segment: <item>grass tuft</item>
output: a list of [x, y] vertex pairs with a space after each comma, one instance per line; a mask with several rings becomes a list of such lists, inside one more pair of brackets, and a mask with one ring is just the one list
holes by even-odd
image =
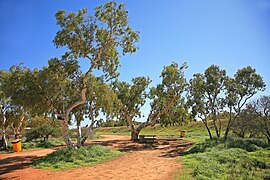
[[182, 158], [184, 164], [183, 171], [186, 169], [193, 169], [190, 172], [191, 176], [196, 179], [253, 179], [266, 179], [270, 177], [270, 153], [269, 148], [266, 148], [266, 143], [260, 140], [256, 139], [249, 139], [229, 138], [226, 143], [222, 143], [222, 141], [218, 139], [210, 140], [209, 139], [202, 143], [197, 144], [197, 145], [189, 150]]
[[97, 164], [98, 163], [117, 156], [121, 154], [121, 152], [109, 149], [99, 145], [95, 145], [91, 146], [86, 146], [78, 148], [62, 148], [42, 158], [35, 161], [33, 167], [38, 168], [53, 170], [63, 170], [72, 168], [80, 166], [92, 166]]
[[35, 140], [37, 141], [23, 142], [22, 145], [22, 149], [30, 149], [47, 148], [51, 148], [59, 146], [65, 145], [65, 142], [63, 140], [55, 138], [52, 138], [46, 141], [41, 141]]

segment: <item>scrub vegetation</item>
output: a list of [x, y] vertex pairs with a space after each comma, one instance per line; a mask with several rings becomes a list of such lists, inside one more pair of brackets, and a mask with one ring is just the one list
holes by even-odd
[[121, 154], [121, 152], [119, 151], [109, 149], [99, 145], [94, 145], [92, 146], [84, 146], [77, 149], [73, 148], [72, 149], [66, 148], [62, 148], [42, 158], [35, 161], [33, 167], [38, 168], [53, 170], [64, 170], [76, 167], [83, 166], [93, 166], [99, 163], [117, 156]]

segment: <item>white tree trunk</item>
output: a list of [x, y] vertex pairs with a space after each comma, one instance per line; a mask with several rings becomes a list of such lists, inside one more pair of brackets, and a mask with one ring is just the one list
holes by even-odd
[[[3, 111], [2, 115], [3, 113], [3, 117], [2, 132], [2, 136], [3, 144], [5, 149], [9, 149], [8, 148], [6, 137], [6, 127], [5, 129], [6, 118], [5, 111]], [[2, 108], [1, 106], [0, 108]]]
[[8, 149], [8, 147], [6, 137], [6, 131], [4, 127], [2, 129], [2, 137], [4, 148], [4, 149]]
[[80, 147], [82, 144], [82, 142], [81, 139], [82, 141], [81, 136], [81, 126], [79, 122], [77, 125], [77, 147]]
[[20, 137], [20, 129], [25, 118], [26, 112], [24, 112], [20, 118], [19, 124], [15, 131], [15, 139], [21, 138]]

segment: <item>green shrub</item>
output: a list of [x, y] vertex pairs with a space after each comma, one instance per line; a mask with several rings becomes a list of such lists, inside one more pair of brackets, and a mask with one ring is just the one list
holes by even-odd
[[37, 141], [23, 142], [22, 144], [22, 148], [25, 149], [30, 149], [45, 148], [50, 148], [58, 146], [65, 145], [64, 141], [63, 140], [51, 138], [52, 139], [50, 139], [46, 141], [39, 141], [35, 140]]
[[225, 143], [217, 139], [211, 140], [207, 140], [203, 143], [198, 144], [187, 153], [183, 157], [184, 169], [192, 169], [191, 174], [195, 179], [251, 179], [249, 180], [258, 179], [262, 179], [270, 177], [270, 153], [269, 148], [263, 148], [266, 144], [262, 141], [257, 139], [247, 139], [229, 138], [227, 142]]
[[204, 142], [200, 143], [197, 144], [193, 147], [187, 152], [186, 153], [186, 154], [201, 153], [207, 151], [208, 148], [211, 148], [216, 146], [222, 143], [221, 139], [215, 138], [211, 139], [213, 140], [208, 139], [207, 138]]
[[238, 148], [245, 149], [247, 151], [251, 152], [257, 150], [258, 150], [259, 147], [266, 148], [268, 146], [266, 142], [261, 139], [254, 139], [256, 138], [251, 139], [235, 138], [229, 137], [227, 141], [226, 142], [226, 146], [229, 148]]
[[99, 145], [94, 145], [92, 146], [86, 146], [78, 148], [62, 148], [42, 158], [35, 161], [34, 162], [34, 167], [39, 168], [58, 170], [67, 169], [79, 166], [91, 166], [103, 161], [111, 158], [121, 154], [121, 152], [109, 149]]

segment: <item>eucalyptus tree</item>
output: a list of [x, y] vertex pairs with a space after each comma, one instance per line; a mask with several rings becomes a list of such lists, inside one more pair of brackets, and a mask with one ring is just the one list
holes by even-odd
[[191, 115], [188, 111], [188, 107], [185, 104], [184, 99], [181, 100], [184, 101], [176, 105], [171, 107], [169, 111], [161, 116], [160, 117], [159, 122], [161, 126], [165, 126], [166, 127], [168, 125], [172, 126], [173, 125], [182, 125], [187, 123], [192, 120], [192, 116]]
[[0, 125], [2, 132], [2, 139], [4, 144], [4, 148], [7, 149], [8, 149], [8, 147], [6, 137], [6, 130], [8, 126], [9, 125], [8, 120], [6, 116], [6, 112], [10, 109], [9, 108], [8, 98], [4, 96], [3, 87], [2, 85], [3, 81], [3, 73], [5, 73], [4, 71], [0, 71]]
[[26, 141], [30, 141], [34, 139], [43, 138], [44, 142], [45, 141], [49, 139], [49, 136], [59, 137], [60, 133], [60, 122], [55, 119], [52, 118], [54, 117], [36, 116], [29, 119], [31, 120], [28, 121], [28, 125], [31, 129], [30, 130], [26, 132]]
[[53, 58], [48, 61], [48, 66], [44, 66], [41, 70], [35, 72], [34, 76], [35, 84], [34, 89], [37, 94], [36, 98], [38, 98], [38, 103], [39, 107], [35, 108], [35, 112], [41, 114], [46, 114], [50, 116], [58, 115], [57, 117], [61, 122], [61, 128], [64, 138], [64, 140], [72, 146], [71, 141], [67, 133], [63, 133], [68, 130], [67, 129], [68, 124], [71, 124], [71, 113], [68, 114], [69, 117], [66, 119], [65, 123], [67, 123], [64, 127], [62, 117], [58, 114], [64, 114], [68, 105], [72, 103], [81, 96], [78, 94], [80, 93], [81, 73], [79, 66], [78, 61], [74, 60], [66, 60], [64, 59], [60, 60], [57, 58]]
[[18, 138], [26, 122], [29, 115], [32, 111], [32, 104], [35, 104], [36, 100], [33, 94], [35, 89], [31, 88], [34, 84], [32, 71], [29, 69], [20, 65], [16, 66], [12, 66], [9, 70], [2, 73], [1, 78], [1, 90], [6, 100], [8, 100], [7, 104], [9, 107], [7, 112], [9, 116], [10, 120], [10, 126], [13, 130], [16, 138]]
[[[88, 91], [86, 93], [86, 103], [82, 106], [76, 107], [72, 112], [74, 113], [77, 125], [77, 146], [79, 147], [84, 144], [87, 139], [93, 132], [93, 128], [95, 124], [98, 120], [99, 115], [101, 114], [104, 116], [115, 116], [116, 111], [115, 111], [119, 106], [119, 101], [111, 86], [106, 83], [102, 78], [91, 75], [88, 80], [87, 87]], [[86, 131], [83, 135], [81, 129], [81, 123], [84, 118], [85, 117], [89, 119], [89, 123], [87, 124]]]
[[270, 96], [268, 95], [269, 96], [263, 95], [265, 96], [261, 96], [260, 98], [249, 103], [248, 102], [247, 108], [248, 106], [250, 110], [251, 108], [255, 114], [256, 114], [259, 119], [259, 128], [260, 130], [264, 135], [267, 138], [269, 146], [270, 144]]
[[259, 121], [259, 117], [255, 110], [254, 109], [251, 104], [253, 104], [254, 100], [246, 105], [246, 108], [242, 109], [242, 110], [237, 119], [233, 124], [231, 129], [233, 130], [231, 131], [239, 137], [244, 138], [247, 136], [249, 137], [253, 137], [261, 133], [261, 129]]
[[148, 126], [154, 126], [159, 120], [163, 114], [167, 114], [169, 112], [174, 110], [171, 108], [178, 106], [178, 105], [183, 106], [184, 101], [184, 97], [183, 94], [185, 91], [187, 86], [186, 79], [184, 75], [184, 71], [187, 67], [186, 63], [184, 63], [179, 67], [177, 63], [172, 63], [171, 65], [167, 66], [165, 66], [161, 73], [160, 77], [162, 78], [161, 83], [156, 86], [157, 87], [152, 87], [150, 90], [149, 96], [151, 109], [146, 122], [141, 123], [132, 134], [132, 140], [138, 139], [138, 135], [140, 131], [144, 128]]
[[225, 87], [225, 81], [227, 77], [225, 70], [221, 70], [217, 65], [211, 65], [205, 70], [204, 74], [195, 74], [193, 78], [190, 81], [190, 103], [192, 107], [193, 113], [197, 114], [202, 120], [206, 128], [211, 140], [212, 135], [208, 126], [208, 118], [211, 117], [217, 137], [220, 138], [221, 126], [221, 122], [218, 114], [223, 110], [224, 106], [224, 98], [222, 94]]
[[[90, 65], [89, 68], [84, 75], [82, 79], [82, 86], [77, 100], [70, 103], [60, 110], [54, 108], [59, 120], [61, 119], [63, 137], [68, 147], [72, 147], [73, 145], [68, 134], [68, 125], [70, 113], [74, 108], [83, 104], [86, 102], [87, 80], [89, 75], [93, 73], [94, 69], [103, 71], [103, 77], [108, 79], [116, 77], [118, 74], [117, 69], [119, 65], [119, 60], [120, 56], [119, 51], [122, 51], [123, 55], [127, 53], [132, 53], [136, 52], [137, 48], [135, 44], [139, 39], [138, 32], [133, 31], [128, 22], [128, 12], [125, 8], [124, 4], [117, 5], [115, 1], [112, 2], [108, 2], [95, 8], [95, 12], [94, 16], [90, 16], [87, 9], [82, 9], [77, 13], [72, 12], [68, 13], [64, 10], [61, 10], [56, 13], [56, 17], [57, 23], [60, 27], [60, 29], [57, 33], [54, 39], [54, 43], [57, 48], [64, 47], [68, 49], [63, 58], [69, 60], [77, 60], [82, 59], [88, 61]], [[47, 101], [50, 105], [50, 100]]]
[[209, 108], [209, 101], [206, 101], [205, 95], [203, 89], [205, 85], [205, 82], [203, 78], [203, 75], [199, 73], [195, 74], [194, 74], [192, 79], [190, 79], [188, 90], [189, 90], [188, 101], [188, 105], [191, 107], [193, 116], [195, 117], [197, 116], [201, 119], [205, 126], [209, 135], [210, 139], [214, 138], [213, 137], [209, 126], [209, 117], [210, 113]]
[[209, 106], [211, 113], [211, 115], [213, 122], [216, 134], [216, 135], [219, 139], [220, 136], [221, 130], [221, 122], [219, 116], [220, 110], [222, 113], [224, 106], [224, 98], [222, 95], [222, 93], [225, 88], [225, 82], [227, 78], [225, 70], [221, 70], [218, 66], [214, 65], [212, 65], [206, 69], [204, 73], [206, 84], [205, 89], [207, 101], [209, 101]]
[[131, 80], [132, 83], [130, 84], [126, 82], [122, 81], [122, 82], [118, 81], [114, 82], [114, 89], [117, 95], [117, 96], [121, 103], [115, 111], [119, 111], [118, 118], [126, 120], [131, 130], [131, 138], [132, 140], [136, 140], [138, 136], [138, 133], [136, 129], [135, 122], [134, 122], [136, 117], [141, 117], [142, 111], [141, 113], [141, 108], [145, 103], [148, 96], [147, 89], [151, 81], [149, 77], [136, 77]]
[[224, 141], [226, 141], [229, 132], [235, 121], [239, 115], [243, 107], [251, 97], [252, 97], [259, 91], [263, 91], [265, 88], [265, 84], [262, 78], [259, 74], [257, 74], [255, 69], [249, 66], [246, 67], [238, 70], [234, 76], [233, 78], [228, 78], [225, 83], [226, 88], [225, 89], [225, 96], [226, 94], [225, 101], [226, 105], [229, 110], [229, 117], [228, 124], [227, 124], [224, 136]]
[[6, 135], [6, 130], [9, 124], [6, 116], [6, 113], [8, 109], [8, 105], [5, 101], [5, 99], [1, 96], [1, 92], [0, 94], [1, 98], [0, 99], [0, 125], [2, 132], [2, 140], [4, 144], [4, 149], [7, 149], [8, 148], [7, 144]]
[[[148, 94], [146, 89], [151, 82], [149, 78], [143, 77], [134, 78], [132, 81], [132, 85], [127, 84], [129, 83], [123, 82], [118, 84], [116, 89], [118, 97], [121, 101], [122, 105], [122, 109], [120, 111], [121, 116], [126, 119], [131, 129], [131, 140], [136, 141], [141, 130], [148, 126], [153, 126], [158, 123], [163, 114], [173, 111], [173, 107], [175, 107], [184, 102], [184, 98], [182, 95], [187, 85], [183, 70], [188, 67], [184, 64], [179, 68], [177, 63], [173, 63], [170, 65], [164, 67], [161, 74], [162, 82], [155, 87], [150, 88], [150, 92]], [[137, 126], [135, 126], [134, 121], [137, 116], [141, 116], [141, 107], [146, 103], [146, 98], [150, 98], [150, 104], [151, 108], [148, 116], [146, 122], [141, 123]]]

